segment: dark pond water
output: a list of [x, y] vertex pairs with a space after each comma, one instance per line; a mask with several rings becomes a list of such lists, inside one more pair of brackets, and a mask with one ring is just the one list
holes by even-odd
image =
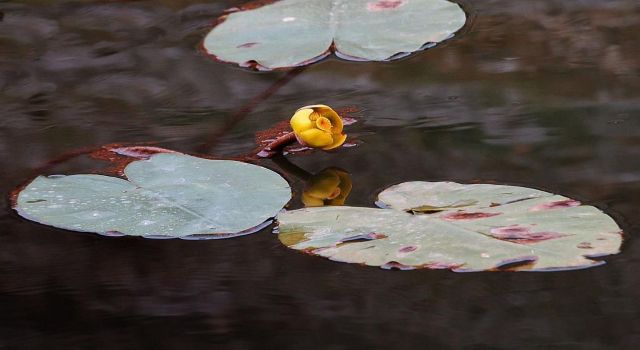
[[[424, 270], [400, 272], [337, 263], [287, 250], [269, 230], [237, 239], [195, 242], [113, 238], [67, 232], [27, 222], [11, 212], [5, 195], [0, 220], [0, 349], [124, 349], [159, 348], [255, 349], [452, 348], [477, 349], [635, 349], [640, 343], [640, 248], [635, 237], [640, 226], [640, 5], [637, 0], [489, 0], [467, 3], [474, 19], [464, 34], [436, 48], [395, 63], [354, 63], [331, 59], [309, 67], [253, 109], [210, 148], [209, 153], [228, 157], [253, 149], [253, 132], [288, 118], [297, 107], [322, 102], [339, 108], [358, 107], [361, 121], [347, 129], [362, 144], [330, 154], [291, 157], [291, 161], [313, 173], [334, 165], [351, 172], [354, 188], [346, 204], [371, 206], [379, 189], [406, 180], [482, 181], [523, 185], [561, 193], [599, 207], [616, 218], [628, 236], [621, 254], [606, 258], [607, 265], [587, 270], [552, 273], [458, 273]], [[238, 112], [286, 73], [256, 73], [208, 60], [195, 49], [213, 18], [240, 1], [218, 1], [207, 4], [195, 1], [5, 1], [0, 1], [0, 190], [6, 195], [50, 159], [75, 149], [117, 142], [156, 142], [160, 146], [193, 153]], [[302, 182], [293, 185], [300, 194]], [[299, 197], [290, 206], [300, 207]]]

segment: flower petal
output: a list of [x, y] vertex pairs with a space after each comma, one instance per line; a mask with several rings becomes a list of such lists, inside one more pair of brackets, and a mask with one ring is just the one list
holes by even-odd
[[348, 135], [344, 134], [333, 134], [332, 136], [332, 140], [333, 140], [331, 144], [322, 148], [324, 150], [330, 150], [338, 147], [342, 145], [345, 141]]
[[337, 134], [342, 133], [343, 128], [343, 124], [342, 119], [334, 110], [327, 106], [323, 106], [314, 109], [319, 112], [325, 118], [329, 119], [332, 125], [332, 133]]
[[317, 112], [322, 116], [328, 118], [331, 122], [333, 126], [332, 133], [341, 133], [343, 129], [343, 123], [341, 117], [330, 107], [326, 105], [318, 104], [316, 105], [311, 105], [300, 108], [298, 111], [305, 109], [312, 109]]
[[300, 138], [310, 147], [317, 148], [323, 148], [332, 145], [333, 139], [331, 134], [327, 132], [322, 131], [318, 129], [310, 129], [299, 133]]
[[290, 121], [290, 124], [292, 128], [296, 133], [300, 133], [307, 130], [311, 129], [315, 127], [314, 123], [310, 120], [309, 116], [315, 111], [309, 108], [298, 109]]

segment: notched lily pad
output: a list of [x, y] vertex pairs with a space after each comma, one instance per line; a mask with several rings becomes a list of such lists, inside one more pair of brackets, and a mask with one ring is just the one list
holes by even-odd
[[80, 175], [38, 177], [29, 184], [17, 195], [14, 208], [22, 216], [30, 220], [55, 227], [82, 232], [92, 232], [113, 236], [127, 235], [154, 238], [176, 238], [191, 239], [226, 238], [254, 232], [266, 226], [291, 198], [290, 186], [280, 175], [266, 168], [241, 162], [226, 160], [210, 160], [177, 153], [159, 153], [130, 163], [124, 170], [125, 179], [101, 175], [86, 174]]
[[459, 5], [445, 0], [282, 0], [256, 8], [252, 7], [223, 16], [204, 40], [203, 46], [207, 53], [222, 61], [233, 62], [243, 66], [254, 66], [264, 70], [305, 65], [315, 62], [333, 53], [342, 59], [368, 61], [381, 61], [403, 57], [413, 52], [430, 47], [453, 36], [466, 23], [466, 15]]
[[466, 185], [450, 182], [408, 182], [391, 187], [379, 194], [379, 203], [384, 209], [348, 207], [309, 208], [285, 212], [278, 215], [280, 241], [290, 247], [337, 261], [406, 270], [419, 268], [446, 269], [461, 272], [507, 269], [542, 271], [576, 269], [597, 266], [605, 263], [591, 258], [618, 253], [622, 240], [621, 231], [614, 220], [593, 206], [586, 206], [575, 200], [538, 190], [521, 187], [483, 184]]

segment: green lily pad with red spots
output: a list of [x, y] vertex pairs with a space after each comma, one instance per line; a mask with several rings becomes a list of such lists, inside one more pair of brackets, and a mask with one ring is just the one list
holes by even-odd
[[402, 57], [419, 50], [430, 47], [453, 36], [466, 23], [466, 15], [458, 4], [444, 0], [281, 0], [256, 8], [252, 6], [223, 16], [218, 23], [204, 39], [203, 48], [209, 54], [222, 61], [231, 62], [244, 66], [253, 66], [265, 70], [306, 65], [319, 60], [333, 53], [343, 59], [366, 61], [382, 61]]
[[436, 269], [450, 269], [457, 272], [499, 270], [551, 271], [586, 268], [600, 265], [605, 262], [594, 258], [618, 253], [622, 242], [622, 231], [613, 219], [596, 208], [566, 197], [524, 187], [482, 184], [467, 185], [450, 182], [407, 182], [389, 188], [378, 195], [378, 203], [382, 208], [332, 207], [308, 208], [285, 212], [278, 216], [280, 241], [289, 247], [336, 261], [388, 268], [407, 269], [425, 268]]

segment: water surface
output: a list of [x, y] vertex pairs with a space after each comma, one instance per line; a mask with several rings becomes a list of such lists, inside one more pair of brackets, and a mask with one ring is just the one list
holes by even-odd
[[[231, 128], [208, 152], [222, 157], [240, 154], [253, 149], [253, 133], [289, 117], [299, 106], [323, 102], [337, 108], [358, 107], [360, 122], [347, 128], [359, 141], [359, 147], [289, 158], [312, 174], [333, 165], [351, 172], [354, 186], [347, 205], [371, 206], [379, 189], [407, 180], [490, 182], [521, 185], [560, 193], [605, 210], [617, 220], [627, 234], [622, 254], [606, 258], [607, 265], [587, 270], [553, 273], [481, 273], [459, 274], [446, 271], [388, 271], [332, 262], [286, 249], [268, 229], [238, 239], [198, 242], [111, 238], [63, 231], [27, 222], [12, 212], [4, 195], [4, 210], [0, 217], [0, 349], [55, 348], [123, 349], [127, 348], [244, 349], [462, 348], [633, 349], [640, 343], [640, 259], [640, 248], [634, 238], [640, 226], [640, 40], [640, 5], [635, 0], [491, 0], [465, 3], [473, 21], [459, 36], [431, 50], [391, 63], [356, 63], [330, 59], [307, 68]], [[200, 4], [197, 0], [104, 2], [30, 1], [0, 1], [0, 191], [6, 194], [31, 176], [33, 169], [68, 151], [115, 142], [147, 142], [184, 152], [194, 152], [255, 96], [270, 88], [285, 72], [257, 73], [209, 60], [195, 49], [212, 20], [225, 9], [242, 3], [231, 0]], [[85, 171], [79, 163], [60, 171]], [[298, 195], [304, 184], [292, 183]], [[296, 196], [290, 208], [302, 206]]]

